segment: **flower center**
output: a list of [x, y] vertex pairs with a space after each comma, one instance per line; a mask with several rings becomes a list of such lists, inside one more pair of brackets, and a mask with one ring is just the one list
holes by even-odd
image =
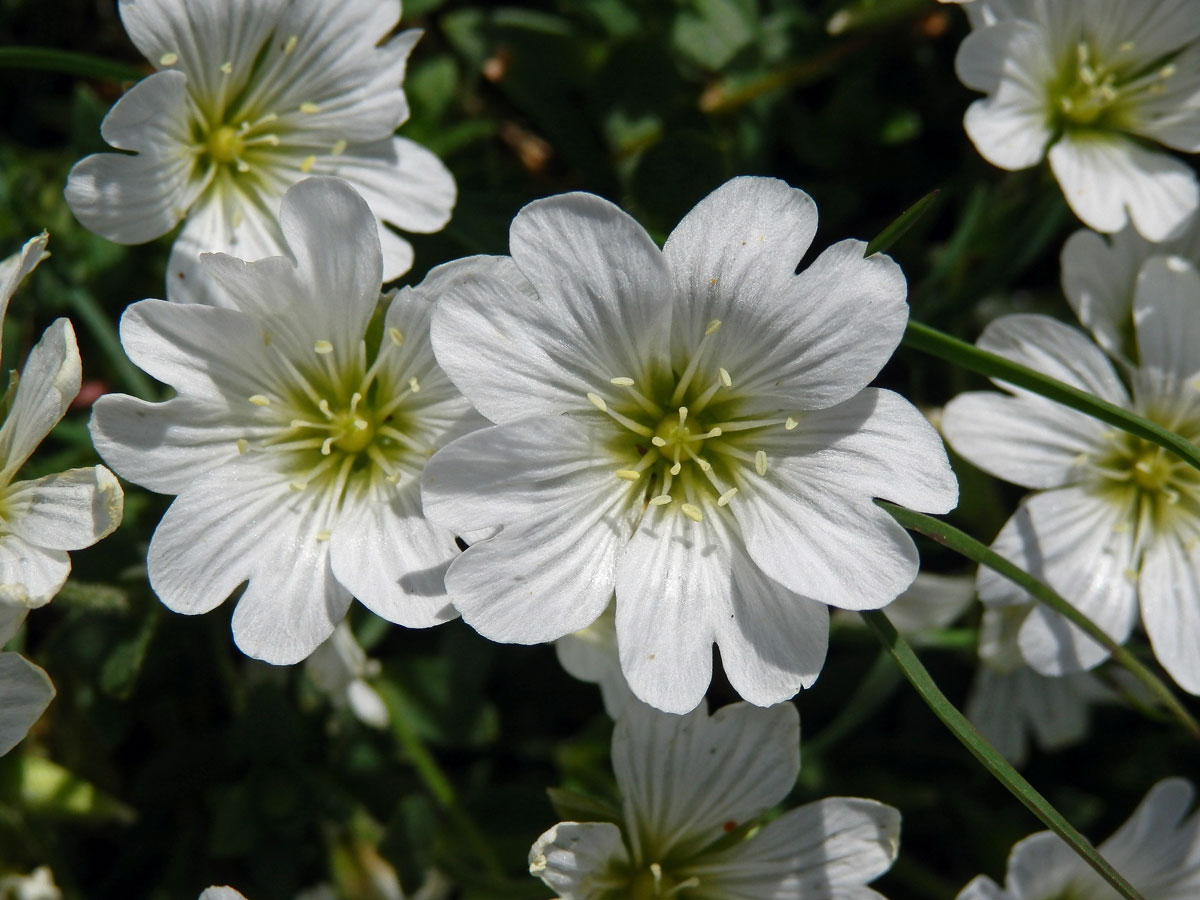
[[699, 885], [699, 878], [693, 877], [678, 882], [663, 871], [660, 863], [652, 863], [649, 867], [636, 873], [629, 887], [629, 900], [657, 900], [679, 896], [684, 896], [686, 891]]
[[607, 397], [595, 391], [586, 395], [591, 404], [618, 424], [611, 445], [616, 457], [626, 463], [613, 473], [640, 496], [644, 505], [664, 506], [674, 504], [685, 517], [702, 522], [705, 508], [725, 508], [734, 498], [744, 477], [765, 477], [769, 462], [765, 450], [755, 446], [755, 438], [765, 429], [781, 426], [790, 431], [798, 424], [791, 416], [756, 416], [746, 412], [746, 397], [736, 390], [729, 371], [710, 360], [713, 336], [720, 330], [721, 321], [710, 321], [692, 353], [681, 367], [662, 368], [644, 377], [642, 383], [629, 376], [611, 377]]
[[269, 335], [264, 335], [268, 358], [278, 376], [271, 392], [252, 395], [247, 401], [259, 409], [257, 438], [238, 440], [238, 452], [266, 452], [274, 455], [296, 491], [319, 490], [337, 509], [350, 481], [382, 479], [394, 485], [407, 475], [417, 476], [434, 449], [415, 434], [414, 398], [422, 389], [417, 375], [397, 378], [386, 363], [405, 341], [398, 328], [389, 328], [374, 359], [369, 364], [365, 341], [351, 359], [338, 359], [332, 341], [317, 340], [308, 359], [292, 359], [275, 346]]
[[214, 130], [209, 136], [207, 147], [208, 154], [215, 162], [225, 164], [234, 162], [244, 151], [245, 145], [235, 128], [227, 124]]
[[1110, 59], [1101, 59], [1088, 41], [1080, 41], [1060, 67], [1060, 74], [1051, 86], [1052, 114], [1060, 127], [1088, 129], [1126, 129], [1130, 124], [1130, 102], [1146, 95], [1160, 95], [1166, 91], [1166, 83], [1175, 73], [1175, 66], [1169, 63], [1143, 66], [1131, 55], [1135, 49], [1132, 43], [1121, 44]]

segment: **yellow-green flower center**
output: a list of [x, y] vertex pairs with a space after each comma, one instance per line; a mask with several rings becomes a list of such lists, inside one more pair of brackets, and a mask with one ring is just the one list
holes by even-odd
[[215, 162], [223, 164], [232, 163], [244, 153], [245, 147], [244, 142], [236, 129], [228, 125], [224, 125], [212, 131], [208, 138], [207, 151], [210, 158]]
[[755, 444], [765, 429], [781, 427], [789, 431], [797, 426], [797, 419], [782, 414], [754, 415], [744, 397], [735, 387], [731, 373], [712, 359], [712, 339], [722, 325], [716, 320], [709, 323], [692, 353], [678, 365], [652, 367], [639, 379], [623, 375], [611, 378], [603, 393], [587, 392], [588, 401], [618, 425], [609, 444], [620, 464], [613, 474], [631, 488], [646, 506], [672, 506], [692, 521], [702, 522], [706, 509], [726, 507], [734, 498], [744, 477], [765, 477], [769, 464], [767, 452]]
[[1148, 66], [1136, 56], [1136, 47], [1131, 43], [1122, 44], [1105, 57], [1099, 54], [1088, 40], [1082, 40], [1065, 55], [1057, 76], [1049, 86], [1051, 124], [1059, 129], [1114, 130], [1131, 130], [1136, 123], [1135, 107], [1141, 98], [1162, 94], [1166, 91], [1166, 83], [1175, 73], [1174, 65], [1161, 60]]

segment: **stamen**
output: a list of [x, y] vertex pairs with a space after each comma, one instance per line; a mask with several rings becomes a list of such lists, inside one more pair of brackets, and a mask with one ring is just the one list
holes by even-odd
[[348, 145], [347, 141], [343, 139], [340, 139], [331, 146], [330, 153], [334, 156], [339, 156], [344, 153]]
[[310, 173], [316, 161], [316, 157], [313, 155], [309, 155], [300, 163], [300, 170], [304, 173]]
[[704, 336], [710, 336], [718, 331], [723, 323], [719, 320], [713, 318], [707, 325], [704, 332]]
[[322, 398], [318, 404], [318, 408], [322, 414], [326, 416], [327, 419], [332, 420], [335, 418], [334, 414], [327, 399]]
[[607, 404], [603, 398], [594, 392], [587, 392], [586, 397], [600, 412], [608, 412]]
[[337, 438], [331, 436], [323, 441], [320, 450], [321, 454], [327, 456], [331, 454], [332, 450], [332, 446]]
[[231, 75], [233, 70], [233, 66], [232, 61], [225, 61], [218, 69], [225, 75]]
[[298, 35], [290, 35], [286, 41], [283, 50], [284, 54], [289, 54], [294, 51], [298, 43]]
[[685, 406], [680, 406], [678, 410], [679, 420], [681, 427], [685, 425], [688, 414], [688, 408]]
[[300, 112], [307, 114], [315, 114], [320, 112], [321, 108], [318, 104], [311, 102], [302, 102], [299, 107]]
[[672, 497], [668, 494], [661, 494], [649, 499], [648, 504], [656, 506], [666, 505], [672, 502]]
[[679, 405], [696, 371], [705, 346], [709, 337], [717, 332], [721, 326], [720, 320], [713, 319], [709, 322], [699, 343], [693, 352], [690, 359], [673, 392], [671, 401], [672, 405]]
[[734, 432], [776, 426], [782, 424], [786, 426], [786, 419], [775, 418], [773, 419], [757, 419], [728, 422], [724, 422], [719, 425], [723, 432]]
[[651, 443], [655, 446], [660, 448], [666, 446], [668, 442], [663, 438], [657, 435], [651, 436]]
[[717, 504], [720, 508], [726, 506], [738, 492], [738, 487], [733, 487], [723, 493], [718, 497]]
[[785, 430], [790, 431], [794, 430], [798, 425], [798, 420], [794, 418], [789, 416], [784, 423]]
[[420, 392], [420, 384], [418, 378], [415, 376], [410, 376], [407, 382], [410, 390], [414, 393]]
[[695, 522], [701, 522], [703, 519], [703, 514], [700, 508], [690, 503], [685, 502], [680, 505], [681, 512], [690, 519]]
[[609, 380], [611, 384], [625, 389], [645, 411], [657, 418], [663, 415], [663, 409], [647, 397], [635, 387], [635, 379], [625, 376], [618, 376]]
[[615, 472], [617, 477], [631, 482], [639, 481], [642, 473], [631, 469], [620, 469]]
[[654, 430], [624, 415], [609, 408], [603, 397], [593, 392], [587, 392], [586, 397], [598, 410], [605, 413], [631, 431], [644, 437], [651, 438], [654, 434]]
[[316, 532], [315, 537], [318, 542], [327, 542], [331, 537], [331, 531], [329, 530], [323, 529]]
[[167, 52], [160, 57], [159, 62], [161, 66], [167, 67], [175, 65], [179, 60], [179, 54], [172, 52]]
[[388, 335], [395, 347], [402, 347], [406, 338], [400, 329], [393, 326], [388, 328]]
[[730, 374], [724, 367], [719, 368], [719, 376], [722, 386], [727, 387], [732, 387], [732, 380]]
[[267, 396], [260, 394], [250, 395], [248, 399], [251, 404], [262, 407], [266, 407], [271, 403]]
[[332, 343], [330, 341], [322, 339], [315, 342], [313, 348], [315, 352], [322, 355], [332, 353], [334, 348]]
[[249, 446], [248, 440], [242, 438], [237, 440], [236, 444], [237, 450], [239, 454], [244, 454], [247, 450]]
[[755, 454], [755, 468], [757, 473], [761, 476], [765, 476], [767, 473], [767, 456], [764, 450], [758, 450]]
[[624, 376], [610, 378], [610, 384], [622, 387], [632, 387], [635, 383], [634, 379]]
[[377, 428], [377, 434], [384, 436], [414, 451], [428, 455], [432, 455], [433, 449], [418, 440], [391, 426], [384, 425]]

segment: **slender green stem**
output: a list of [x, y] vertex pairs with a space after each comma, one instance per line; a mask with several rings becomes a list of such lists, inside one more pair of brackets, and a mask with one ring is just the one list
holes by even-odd
[[135, 67], [99, 56], [43, 47], [10, 47], [0, 48], [0, 68], [34, 69], [120, 82], [138, 80], [146, 74]]
[[384, 700], [388, 712], [392, 732], [419, 776], [434, 799], [456, 828], [467, 845], [491, 878], [502, 880], [506, 878], [505, 869], [492, 846], [461, 804], [453, 784], [414, 728], [398, 691], [385, 681], [376, 681], [374, 686]]
[[1170, 451], [1194, 467], [1200, 470], [1200, 449], [1190, 441], [1130, 411], [1001, 356], [984, 350], [910, 318], [902, 343], [907, 346], [984, 375], [1028, 390], [1124, 430]]
[[141, 399], [156, 399], [159, 393], [153, 380], [128, 359], [125, 353], [112, 318], [89, 292], [79, 287], [62, 286], [62, 293], [71, 310], [88, 329], [119, 376], [125, 389]]
[[1130, 672], [1194, 738], [1200, 740], [1200, 725], [1179, 700], [1167, 685], [1126, 648], [1113, 639], [1079, 610], [1047, 585], [964, 532], [938, 519], [883, 501], [876, 501], [905, 528], [922, 534], [980, 565], [986, 566], [1019, 586], [1036, 599], [1077, 626], [1110, 652], [1114, 661]]
[[899, 665], [906, 678], [934, 713], [972, 754], [1024, 805], [1066, 843], [1126, 900], [1144, 900], [1137, 890], [1100, 855], [1092, 844], [1076, 829], [1022, 776], [1008, 763], [943, 694], [909, 645], [880, 610], [862, 612], [864, 619]]

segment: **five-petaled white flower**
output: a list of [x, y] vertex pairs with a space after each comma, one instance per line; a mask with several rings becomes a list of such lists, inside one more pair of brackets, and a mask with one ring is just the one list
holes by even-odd
[[167, 267], [170, 299], [225, 303], [215, 284], [197, 276], [198, 253], [224, 251], [248, 260], [281, 254], [284, 244], [278, 221], [280, 201], [286, 188], [312, 174], [338, 175], [350, 181], [369, 203], [377, 223], [384, 256], [383, 281], [392, 281], [412, 266], [412, 246], [383, 222], [411, 232], [434, 232], [446, 225], [456, 196], [453, 177], [433, 153], [393, 133], [409, 114], [402, 86], [407, 58], [421, 31], [407, 30], [387, 39], [400, 19], [400, 0], [120, 0], [119, 11], [132, 41], [158, 71], [137, 84], [111, 109], [102, 126], [102, 136], [112, 147], [134, 153], [92, 155], [76, 165], [69, 176], [65, 197], [79, 220], [92, 231], [120, 243], [141, 243], [164, 234], [185, 218]]
[[282, 203], [281, 222], [288, 255], [248, 263], [220, 253], [204, 257], [202, 274], [219, 283], [232, 309], [145, 300], [131, 306], [122, 317], [121, 340], [132, 361], [176, 390], [177, 397], [157, 405], [119, 394], [100, 398], [90, 426], [97, 449], [117, 470], [154, 491], [178, 494], [154, 533], [147, 559], [150, 584], [168, 608], [196, 614], [216, 608], [241, 582], [249, 581], [233, 616], [234, 638], [242, 651], [274, 663], [297, 663], [330, 636], [354, 596], [382, 617], [412, 627], [429, 627], [456, 615], [445, 598], [442, 571], [457, 550], [452, 534], [424, 522], [416, 477], [439, 444], [474, 426], [476, 416], [436, 365], [426, 336], [432, 303], [419, 287], [380, 297], [381, 259], [375, 222], [366, 203], [340, 179], [314, 178], [290, 188]]
[[497, 424], [439, 450], [423, 476], [423, 497], [429, 517], [456, 530], [502, 528], [455, 560], [446, 576], [449, 593], [468, 624], [495, 641], [530, 643], [554, 640], [591, 624], [616, 594], [616, 625], [622, 667], [636, 696], [667, 712], [695, 708], [709, 684], [714, 641], [731, 682], [743, 697], [763, 706], [785, 699], [816, 680], [829, 638], [827, 604], [857, 609], [883, 607], [913, 581], [919, 564], [912, 540], [872, 499], [877, 496], [930, 512], [945, 512], [955, 505], [958, 490], [939, 437], [915, 408], [893, 392], [866, 388], [899, 343], [907, 318], [904, 275], [885, 255], [864, 256], [864, 243], [844, 240], [824, 251], [798, 276], [795, 269], [816, 231], [816, 209], [808, 195], [774, 179], [744, 177], [715, 191], [684, 218], [661, 251], [631, 217], [600, 197], [574, 193], [531, 203], [516, 215], [510, 234], [511, 259], [498, 260], [489, 276], [475, 262], [439, 300], [432, 327], [433, 346], [443, 368], [480, 412]]
[[[1131, 817], [1097, 849], [1104, 858], [1133, 885], [1146, 900], [1188, 900], [1200, 895], [1200, 813], [1187, 814], [1195, 793], [1192, 783], [1182, 778], [1168, 778], [1153, 786]], [[1008, 860], [1006, 881], [1003, 888], [987, 876], [978, 876], [961, 891], [956, 900], [1116, 900], [1118, 894], [1058, 836], [1048, 831], [1033, 834], [1014, 845]]]
[[865, 885], [891, 868], [899, 846], [900, 816], [896, 809], [872, 800], [834, 797], [807, 804], [762, 825], [759, 817], [789, 794], [799, 771], [799, 717], [790, 703], [763, 710], [743, 703], [726, 706], [710, 717], [703, 706], [684, 716], [665, 715], [635, 701], [626, 706], [612, 737], [613, 766], [621, 796], [620, 816], [609, 822], [562, 822], [544, 833], [530, 849], [530, 869], [564, 900], [651, 900], [677, 897], [692, 900], [883, 900]]
[[1193, 0], [1012, 0], [988, 7], [992, 22], [974, 30], [960, 46], [955, 66], [962, 83], [989, 96], [970, 105], [963, 122], [979, 153], [996, 166], [1013, 170], [1031, 167], [1046, 157], [1073, 210], [1086, 225], [1103, 232], [1116, 232], [1130, 221], [1143, 236], [1156, 241], [1167, 237], [1200, 203], [1195, 172], [1154, 144], [1186, 152], [1200, 152], [1200, 19]]
[[[1162, 448], [1046, 399], [1003, 385], [1012, 395], [979, 391], [958, 396], [946, 407], [942, 429], [952, 446], [987, 473], [1039, 491], [1026, 498], [998, 536], [992, 548], [1046, 581], [1119, 642], [1127, 638], [1139, 612], [1159, 662], [1186, 691], [1200, 692], [1200, 472]], [[1151, 257], [1140, 269], [1130, 310], [1137, 366], [1124, 365], [1128, 387], [1102, 350], [1077, 330], [1043, 315], [1010, 315], [990, 324], [977, 344], [1138, 413], [1192, 441], [1200, 443], [1200, 271], [1179, 256]], [[1105, 649], [1049, 609], [1038, 604], [1021, 624], [1018, 639], [1023, 656], [1042, 674], [1055, 675], [1093, 667], [1107, 656]], [[984, 603], [1007, 605], [1029, 602], [1029, 596], [991, 570], [980, 569], [978, 591]], [[1126, 328], [1124, 321], [1109, 321], [1096, 332], [1117, 336]]]
[[[67, 551], [87, 548], [114, 530], [121, 521], [124, 495], [116, 478], [103, 466], [77, 468], [28, 481], [14, 481], [14, 477], [62, 417], [81, 387], [81, 363], [73, 329], [68, 319], [61, 318], [52, 323], [30, 353], [23, 369], [0, 402], [4, 425], [0, 426], [0, 602], [32, 608], [47, 604], [67, 580], [71, 566]], [[15, 288], [44, 256], [47, 236], [43, 234], [28, 241], [18, 253], [0, 262], [0, 325]]]

